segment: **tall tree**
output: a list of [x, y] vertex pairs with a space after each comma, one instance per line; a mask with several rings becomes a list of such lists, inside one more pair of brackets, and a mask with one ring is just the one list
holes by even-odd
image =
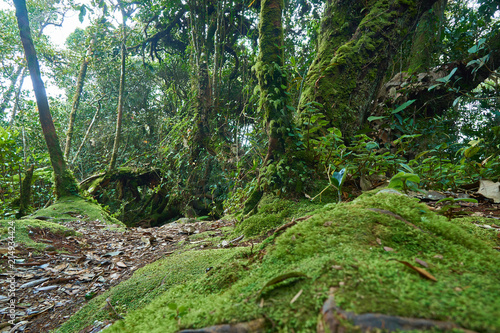
[[28, 14], [25, 0], [15, 0], [16, 14], [20, 35], [32, 81], [38, 108], [40, 122], [48, 150], [54, 173], [55, 192], [57, 198], [78, 194], [78, 186], [74, 178], [67, 168], [59, 142], [50, 111], [45, 88], [41, 77], [40, 70], [30, 30], [29, 23]]
[[127, 33], [126, 29], [127, 27], [126, 23], [129, 13], [127, 13], [121, 1], [118, 2], [121, 11], [122, 17], [122, 29], [121, 58], [121, 65], [119, 87], [119, 91], [117, 111], [117, 117], [116, 124], [115, 135], [111, 159], [110, 161], [109, 168], [110, 171], [115, 168], [121, 136], [121, 129], [123, 113], [125, 86], [126, 56], [127, 52], [126, 45], [126, 39]]
[[260, 171], [257, 186], [245, 204], [244, 214], [249, 213], [255, 209], [265, 190], [278, 189], [283, 185], [285, 176], [279, 168], [279, 162], [284, 162], [288, 143], [287, 139], [291, 126], [292, 120], [291, 113], [287, 110], [286, 81], [286, 76], [283, 70], [284, 60], [282, 14], [284, 4], [283, 0], [262, 0], [261, 5], [259, 27], [259, 53], [255, 69], [260, 90], [259, 109], [262, 114], [268, 139], [267, 153]]

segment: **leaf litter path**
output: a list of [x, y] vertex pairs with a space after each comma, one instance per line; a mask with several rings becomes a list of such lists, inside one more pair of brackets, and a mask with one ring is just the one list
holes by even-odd
[[[101, 222], [74, 220], [63, 225], [78, 232], [81, 236], [69, 236], [46, 229], [35, 228], [30, 230], [30, 236], [35, 242], [48, 244], [46, 249], [40, 252], [34, 249], [20, 246], [16, 249], [16, 263], [14, 272], [0, 274], [2, 278], [0, 285], [3, 291], [8, 290], [7, 277], [14, 275], [16, 280], [16, 327], [11, 327], [8, 323], [9, 299], [5, 296], [0, 296], [0, 332], [48, 332], [58, 327], [83, 306], [86, 301], [127, 279], [139, 268], [171, 254], [179, 247], [179, 241], [188, 240], [190, 235], [213, 230], [210, 236], [222, 236], [221, 227], [231, 225], [231, 222], [221, 221], [196, 222], [187, 224], [171, 223], [160, 227], [147, 229], [135, 228], [123, 232], [112, 230]], [[1, 257], [0, 266], [7, 267], [7, 258]], [[199, 248], [203, 248], [203, 240], [190, 243], [200, 243]]]

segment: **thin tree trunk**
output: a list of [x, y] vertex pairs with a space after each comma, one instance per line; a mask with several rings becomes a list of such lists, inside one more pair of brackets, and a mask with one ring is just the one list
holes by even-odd
[[79, 104], [87, 71], [88, 65], [90, 61], [92, 53], [96, 38], [95, 34], [90, 43], [90, 44], [81, 64], [79, 73], [77, 81], [76, 91], [73, 97], [72, 109], [70, 115], [67, 133], [66, 134], [66, 141], [64, 155], [65, 158], [68, 162], [71, 146], [71, 142], [73, 134], [74, 125], [76, 114]]
[[71, 162], [71, 164], [74, 164], [81, 150], [84, 145], [97, 118], [100, 111], [101, 107], [100, 101], [98, 101], [98, 105], [95, 113], [92, 120], [79, 147], [76, 153]]
[[78, 187], [76, 181], [72, 175], [68, 172], [51, 115], [44, 85], [41, 76], [37, 57], [30, 31], [27, 9], [25, 0], [15, 0], [16, 14], [21, 39], [25, 53], [36, 98], [39, 114], [39, 119], [45, 139], [54, 173], [55, 192], [57, 198], [74, 194], [78, 194]]
[[124, 97], [125, 75], [126, 53], [126, 14], [122, 8], [123, 21], [122, 25], [123, 31], [123, 38], [121, 48], [121, 68], [119, 88], [119, 92], [117, 112], [117, 118], [115, 135], [113, 149], [109, 167], [110, 172], [115, 168], [118, 151], [120, 143], [121, 131], [123, 112]]
[[26, 67], [24, 67], [22, 72], [20, 82], [18, 88], [16, 92], [15, 100], [9, 125], [9, 127], [12, 127], [14, 124], [17, 113], [19, 106], [19, 101], [21, 92], [25, 77]]
[[25, 66], [19, 65], [15, 73], [13, 74], [11, 79], [11, 83], [8, 89], [4, 94], [3, 97], [2, 102], [0, 105], [0, 114], [4, 114], [5, 111], [9, 105], [12, 95], [15, 91], [15, 87], [19, 77], [23, 71]]

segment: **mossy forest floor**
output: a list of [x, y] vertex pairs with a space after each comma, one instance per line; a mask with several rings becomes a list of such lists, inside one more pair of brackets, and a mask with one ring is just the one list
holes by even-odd
[[[82, 210], [82, 202], [70, 210], [62, 209], [50, 216], [51, 208], [35, 215], [47, 217], [50, 222], [31, 219], [16, 221], [16, 237], [25, 245], [19, 246], [20, 265], [16, 266], [16, 275], [24, 284], [46, 278], [41, 284], [21, 288], [18, 309], [19, 320], [25, 320], [25, 332], [97, 332], [104, 328], [104, 332], [197, 332], [223, 332], [356, 332], [371, 328], [380, 332], [396, 322], [415, 332], [427, 326], [432, 332], [453, 331], [500, 332], [500, 245], [498, 211], [485, 212], [476, 206], [473, 216], [449, 220], [416, 199], [391, 193], [367, 193], [348, 203], [317, 203], [288, 201], [266, 196], [260, 204], [259, 213], [242, 221], [230, 218], [206, 222], [186, 219], [157, 228], [127, 230], [104, 216], [97, 222]], [[4, 263], [2, 258], [2, 274], [7, 274]], [[64, 212], [69, 220], [60, 220]], [[206, 327], [224, 324], [231, 326]]]

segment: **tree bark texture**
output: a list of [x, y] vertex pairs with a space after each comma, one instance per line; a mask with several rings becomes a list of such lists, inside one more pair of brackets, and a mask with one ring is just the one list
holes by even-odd
[[390, 63], [397, 54], [404, 39], [413, 32], [419, 19], [438, 0], [371, 0], [367, 1], [327, 0], [326, 11], [321, 24], [317, 56], [310, 67], [299, 106], [302, 120], [308, 119], [313, 112], [324, 114], [331, 125], [340, 128], [346, 136], [351, 136], [358, 130], [369, 115]]
[[44, 85], [41, 77], [40, 70], [33, 42], [30, 31], [28, 16], [25, 0], [15, 0], [16, 14], [20, 35], [32, 81], [38, 108], [40, 122], [49, 153], [49, 155], [54, 172], [54, 178], [56, 197], [59, 198], [70, 195], [78, 194], [78, 187], [72, 174], [68, 172], [51, 115]]
[[[450, 63], [434, 67], [425, 72], [421, 72], [410, 75], [406, 73], [399, 73], [384, 85], [380, 91], [378, 99], [379, 105], [400, 105], [408, 100], [415, 100], [412, 106], [418, 117], [429, 117], [442, 114], [451, 107], [456, 98], [469, 93], [480, 84], [492, 76], [494, 72], [500, 70], [500, 63], [496, 60], [500, 58], [500, 30], [488, 37], [484, 48], [464, 59], [459, 59]], [[449, 75], [453, 71], [455, 71], [448, 83], [437, 81]], [[383, 114], [384, 108], [376, 110], [377, 115]]]
[[260, 111], [263, 115], [269, 142], [268, 149], [264, 165], [275, 159], [275, 155], [285, 154], [285, 137], [287, 134], [286, 129], [289, 125], [291, 121], [291, 115], [286, 109], [286, 81], [282, 70], [284, 63], [282, 12], [284, 4], [282, 0], [261, 0], [261, 7], [259, 29], [259, 54], [255, 69], [259, 84], [260, 92], [260, 98], [259, 105]]
[[291, 121], [291, 115], [286, 109], [286, 85], [285, 76], [282, 70], [284, 63], [282, 12], [284, 4], [283, 0], [261, 0], [261, 6], [259, 26], [259, 53], [257, 62], [254, 68], [257, 76], [260, 90], [259, 108], [263, 118], [268, 138], [268, 146], [267, 153], [258, 177], [257, 186], [245, 203], [243, 214], [253, 213], [265, 192], [262, 186], [263, 179], [266, 178], [266, 182], [278, 188], [282, 182], [278, 179], [277, 170], [275, 163], [281, 158], [285, 158], [286, 138]]
[[444, 19], [445, 10], [448, 0], [438, 0], [421, 18], [418, 23], [414, 36], [407, 68], [411, 72], [419, 72], [424, 71], [431, 67], [435, 62], [436, 58], [436, 52], [438, 49], [442, 31], [442, 26]]

